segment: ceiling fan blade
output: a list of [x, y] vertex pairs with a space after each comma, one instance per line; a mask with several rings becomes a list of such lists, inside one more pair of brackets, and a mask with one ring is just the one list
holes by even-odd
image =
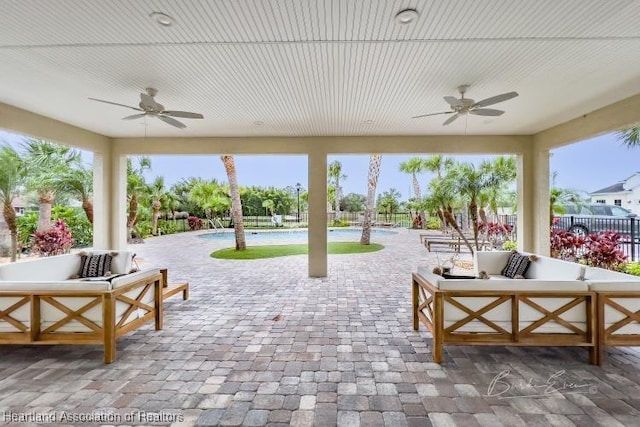
[[469, 110], [469, 114], [471, 114], [483, 116], [499, 116], [505, 113], [501, 110], [491, 109], [471, 109], [473, 110]]
[[151, 107], [151, 109], [155, 111], [159, 111], [158, 106], [158, 104], [153, 97], [145, 93], [140, 93], [141, 103], [141, 104], [145, 106]]
[[446, 114], [450, 114], [454, 113], [453, 111], [449, 111], [447, 112], [442, 112], [426, 114], [412, 117], [413, 118], [419, 118], [431, 116]]
[[87, 99], [99, 102], [110, 104], [123, 107], [132, 109], [138, 111], [143, 111], [143, 110], [139, 108], [126, 105], [109, 101], [100, 99], [92, 98], [91, 97]]
[[181, 129], [187, 128], [185, 127], [187, 126], [179, 121], [167, 116], [160, 115], [156, 116], [161, 120], [168, 124]]
[[478, 102], [474, 104], [471, 108], [482, 107], [488, 106], [508, 100], [518, 96], [519, 94], [516, 92], [507, 92], [509, 93], [504, 93], [493, 97], [487, 98]]
[[194, 119], [202, 119], [204, 118], [202, 114], [190, 112], [180, 111], [163, 111], [162, 114], [169, 116], [176, 117]]
[[456, 114], [446, 120], [443, 124], [443, 126], [449, 125], [451, 123], [459, 117], [459, 114]]
[[445, 96], [444, 99], [448, 104], [455, 108], [455, 107], [459, 107], [463, 105], [462, 104], [461, 100], [452, 96]]
[[136, 114], [132, 115], [122, 118], [122, 120], [134, 120], [146, 116], [146, 113], [142, 113], [140, 114]]

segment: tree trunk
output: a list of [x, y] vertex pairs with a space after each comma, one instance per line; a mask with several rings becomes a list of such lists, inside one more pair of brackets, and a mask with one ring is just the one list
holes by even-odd
[[[421, 203], [421, 191], [420, 187], [419, 182], [415, 173], [413, 173], [412, 176], [414, 191], [416, 199], [416, 203], [417, 202], [419, 206]], [[425, 228], [426, 222], [426, 215], [424, 210], [420, 208], [418, 213], [420, 220], [421, 225], [422, 223], [422, 228]]]
[[363, 245], [370, 245], [370, 240], [372, 216], [375, 206], [375, 196], [380, 169], [382, 156], [378, 154], [370, 155], [368, 178], [368, 186], [367, 201], [363, 224], [363, 230], [360, 242]]
[[450, 211], [445, 209], [444, 211], [444, 215], [447, 221], [458, 233], [461, 238], [469, 249], [471, 253], [472, 257], [474, 253], [474, 251], [473, 247], [471, 244], [468, 240], [464, 235], [453, 215]]
[[138, 202], [137, 195], [132, 194], [129, 201], [129, 210], [127, 220], [127, 228], [128, 238], [131, 239], [132, 237], [132, 232], [136, 222], [138, 207]]
[[340, 186], [339, 184], [340, 180], [339, 173], [337, 177], [336, 175], [335, 197], [334, 204], [334, 221], [339, 221], [340, 219]]
[[82, 207], [84, 211], [89, 222], [93, 225], [93, 205], [91, 200], [89, 199], [83, 199], [82, 202]]
[[236, 243], [236, 250], [246, 250], [246, 243], [243, 222], [242, 206], [241, 201], [239, 188], [235, 166], [234, 157], [229, 155], [220, 156], [223, 163], [228, 177], [230, 188], [232, 206], [231, 209], [232, 218], [233, 218]]
[[16, 214], [14, 209], [10, 202], [3, 205], [3, 213], [4, 219], [10, 232], [10, 250], [11, 262], [15, 262], [17, 257], [17, 229]]
[[52, 227], [52, 205], [55, 199], [55, 192], [52, 190], [48, 190], [39, 194], [39, 213], [38, 220], [37, 231], [46, 231]]
[[469, 205], [469, 212], [472, 224], [473, 233], [476, 249], [477, 250], [479, 249], [478, 236], [478, 207], [475, 198], [472, 198]]
[[157, 235], [158, 225], [158, 220], [160, 215], [160, 211], [161, 205], [159, 201], [154, 200], [152, 203], [152, 233], [153, 235]]

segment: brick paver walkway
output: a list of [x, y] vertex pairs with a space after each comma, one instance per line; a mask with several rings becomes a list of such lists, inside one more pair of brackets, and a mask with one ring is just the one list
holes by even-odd
[[[433, 264], [436, 258], [419, 245], [417, 231], [397, 230], [398, 234], [374, 239], [386, 245], [386, 249], [373, 254], [329, 256], [329, 278], [308, 279], [306, 256], [249, 261], [222, 261], [209, 258], [210, 251], [231, 243], [204, 240], [191, 233], [149, 239], [145, 244], [132, 246], [144, 265], [168, 266], [171, 281], [186, 280], [191, 283], [191, 300], [172, 299], [166, 303], [164, 330], [155, 332], [151, 324], [119, 340], [116, 363], [103, 366], [100, 346], [0, 346], [0, 422], [15, 425], [7, 416], [57, 414], [52, 420], [64, 424], [89, 413], [103, 424], [172, 424], [177, 425], [414, 426], [514, 426], [525, 425], [592, 426], [640, 425], [640, 355], [636, 349], [626, 348], [612, 351], [604, 368], [588, 365], [586, 350], [554, 348], [446, 347], [442, 366], [431, 362], [430, 337], [423, 327], [417, 334], [411, 327], [410, 274], [419, 264]], [[502, 376], [491, 393], [491, 381], [502, 372]], [[524, 397], [536, 393], [541, 397]]]

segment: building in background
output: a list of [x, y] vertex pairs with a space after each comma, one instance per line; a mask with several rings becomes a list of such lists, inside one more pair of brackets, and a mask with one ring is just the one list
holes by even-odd
[[615, 184], [603, 188], [593, 192], [589, 193], [590, 197], [591, 203], [601, 203], [620, 206], [629, 210], [636, 214], [640, 215], [640, 172], [637, 172], [626, 179]]

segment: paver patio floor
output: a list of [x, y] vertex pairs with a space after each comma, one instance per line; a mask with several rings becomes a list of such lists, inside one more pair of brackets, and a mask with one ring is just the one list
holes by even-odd
[[[416, 333], [411, 326], [410, 274], [420, 264], [434, 264], [436, 255], [427, 253], [418, 241], [418, 232], [397, 229], [398, 234], [374, 239], [387, 247], [378, 253], [329, 256], [329, 277], [320, 279], [307, 278], [307, 256], [299, 256], [250, 261], [226, 261], [209, 258], [210, 251], [232, 243], [203, 240], [195, 232], [149, 239], [146, 243], [132, 246], [144, 265], [168, 266], [170, 281], [187, 280], [191, 285], [191, 300], [172, 299], [166, 302], [164, 330], [156, 332], [151, 324], [119, 340], [116, 363], [103, 366], [100, 346], [0, 346], [0, 422], [13, 425], [6, 414], [57, 412], [56, 422], [65, 424], [63, 417], [100, 411], [115, 414], [107, 424], [144, 424], [205, 425], [432, 426], [605, 425], [640, 425], [640, 354], [637, 348], [616, 349], [608, 353], [604, 368], [588, 365], [586, 350], [554, 348], [445, 347], [443, 365], [432, 364], [430, 336], [423, 328]], [[490, 393], [492, 380], [502, 372], [502, 377]], [[512, 387], [499, 397], [494, 395]], [[536, 393], [541, 397], [524, 397]]]

